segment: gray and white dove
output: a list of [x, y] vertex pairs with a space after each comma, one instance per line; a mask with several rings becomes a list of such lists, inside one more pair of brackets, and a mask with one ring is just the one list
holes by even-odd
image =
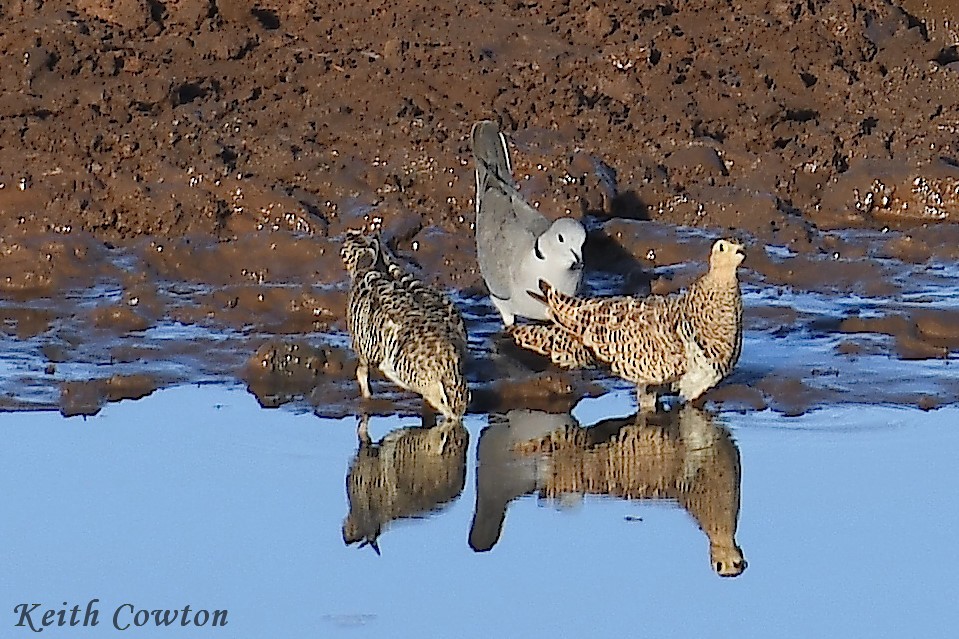
[[543, 280], [558, 291], [568, 295], [576, 294], [582, 275], [582, 252], [587, 232], [580, 221], [566, 217], [550, 222], [544, 215], [527, 203], [514, 184], [506, 139], [494, 122], [481, 121], [474, 124], [470, 135], [475, 164], [476, 192], [475, 196], [477, 259], [492, 300], [507, 327], [513, 325], [517, 316], [537, 320], [549, 319], [548, 311], [544, 303], [529, 296], [526, 291], [538, 289], [538, 281]]

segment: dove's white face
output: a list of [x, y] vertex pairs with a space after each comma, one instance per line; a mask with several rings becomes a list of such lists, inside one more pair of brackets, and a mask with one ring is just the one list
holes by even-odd
[[554, 222], [550, 227], [539, 239], [536, 246], [538, 259], [544, 260], [557, 269], [581, 270], [583, 265], [582, 256], [582, 250], [586, 237], [586, 230], [579, 221], [569, 218], [562, 218]]

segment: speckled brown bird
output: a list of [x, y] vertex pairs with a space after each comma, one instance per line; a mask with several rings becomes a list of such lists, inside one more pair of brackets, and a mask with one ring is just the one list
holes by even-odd
[[389, 379], [400, 387], [417, 393], [448, 419], [460, 419], [466, 411], [469, 395], [464, 373], [467, 339], [465, 325], [458, 311], [449, 299], [403, 270], [379, 239], [351, 229], [346, 234], [340, 254], [351, 278], [346, 320], [353, 348], [359, 359], [356, 375], [363, 397], [370, 397], [369, 366], [377, 367]]
[[726, 239], [715, 241], [710, 254], [709, 270], [685, 292], [668, 296], [650, 296], [645, 298], [619, 297], [585, 299], [561, 294], [543, 281], [540, 285], [554, 323], [549, 326], [519, 326], [510, 332], [520, 346], [548, 356], [557, 364], [573, 367], [588, 365], [590, 352], [598, 361], [608, 364], [613, 372], [636, 385], [640, 410], [656, 410], [656, 394], [647, 392], [647, 385], [670, 385], [686, 401], [693, 401], [725, 377], [738, 361], [742, 344], [742, 300], [736, 269], [746, 255], [741, 245]]

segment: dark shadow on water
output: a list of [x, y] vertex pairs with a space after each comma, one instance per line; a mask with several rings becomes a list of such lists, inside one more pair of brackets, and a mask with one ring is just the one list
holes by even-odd
[[651, 290], [651, 283], [655, 276], [644, 268], [643, 264], [624, 248], [616, 238], [610, 236], [603, 227], [597, 224], [590, 224], [588, 232], [588, 239], [584, 247], [584, 260], [587, 269], [586, 278], [587, 282], [596, 280], [597, 276], [604, 274], [612, 274], [622, 277], [621, 284], [616, 290], [604, 290], [585, 291], [592, 295], [648, 295]]

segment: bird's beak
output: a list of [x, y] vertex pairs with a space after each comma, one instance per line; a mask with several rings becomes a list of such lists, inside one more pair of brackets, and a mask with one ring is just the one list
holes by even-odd
[[571, 251], [573, 255], [574, 259], [574, 263], [570, 267], [571, 270], [582, 270], [583, 266], [582, 256], [574, 251]]
[[737, 247], [736, 252], [737, 254], [743, 256], [745, 259], [746, 254], [745, 250], [742, 246], [738, 246], [740, 247]]

